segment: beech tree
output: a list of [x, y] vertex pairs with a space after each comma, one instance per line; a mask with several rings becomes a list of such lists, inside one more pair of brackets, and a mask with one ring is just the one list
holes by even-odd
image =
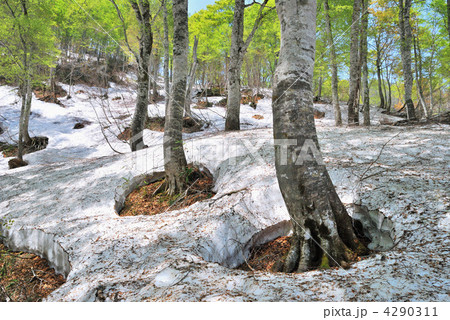
[[339, 83], [338, 74], [338, 70], [336, 52], [333, 35], [331, 21], [329, 11], [330, 11], [329, 7], [328, 0], [324, 0], [323, 4], [326, 23], [325, 25], [326, 27], [327, 40], [329, 48], [329, 52], [331, 64], [332, 98], [332, 102], [334, 107], [335, 117], [335, 125], [338, 126], [342, 125], [342, 119], [339, 101], [338, 85]]
[[152, 51], [153, 41], [153, 36], [151, 22], [152, 18], [149, 0], [128, 0], [133, 9], [138, 24], [139, 32], [139, 48], [138, 52], [133, 50], [128, 40], [127, 32], [124, 18], [120, 9], [115, 0], [110, 0], [114, 5], [122, 25], [125, 42], [129, 51], [133, 54], [137, 62], [138, 70], [138, 84], [136, 104], [131, 126], [132, 138], [130, 142], [131, 151], [136, 151], [144, 148], [143, 133], [147, 117], [149, 100], [149, 71], [150, 59]]
[[359, 96], [361, 73], [361, 64], [359, 50], [359, 37], [360, 29], [359, 25], [361, 9], [361, 0], [354, 0], [353, 9], [351, 31], [350, 56], [350, 72], [349, 89], [348, 112], [348, 125], [359, 125]]
[[411, 52], [412, 33], [411, 29], [410, 16], [410, 11], [412, 4], [412, 0], [398, 0], [399, 8], [399, 18], [400, 40], [401, 57], [403, 68], [404, 85], [405, 91], [404, 95], [408, 119], [412, 120], [416, 119], [415, 112], [415, 108], [412, 99], [413, 77], [412, 69]]
[[182, 126], [185, 100], [188, 66], [189, 37], [188, 24], [188, 0], [173, 0], [173, 14], [174, 24], [173, 47], [173, 70], [171, 91], [171, 95], [168, 107], [166, 113], [164, 131], [164, 152], [166, 181], [168, 190], [168, 194], [173, 195], [185, 190], [187, 164], [186, 157], [184, 152], [182, 134]]
[[368, 14], [369, 16], [368, 7], [368, 0], [362, 0], [362, 13], [361, 28], [360, 49], [362, 73], [361, 88], [362, 97], [363, 103], [363, 112], [364, 118], [363, 123], [366, 127], [370, 125], [370, 97], [369, 95], [370, 91], [368, 79], [369, 75], [368, 64], [368, 39], [367, 41], [368, 33]]
[[[325, 260], [331, 266], [337, 266], [350, 259], [348, 253], [352, 250], [359, 250], [363, 248], [353, 231], [352, 222], [337, 194], [320, 155], [317, 135], [314, 120], [312, 82], [316, 35], [316, 0], [277, 0], [276, 6], [281, 26], [281, 45], [279, 61], [276, 72], [273, 99], [274, 136], [276, 148], [276, 156], [275, 160], [278, 182], [292, 221], [293, 231], [290, 250], [282, 270], [286, 272], [302, 272], [318, 266]], [[282, 154], [287, 149], [288, 154]]]
[[244, 57], [251, 42], [265, 15], [263, 11], [267, 4], [268, 0], [265, 0], [260, 4], [254, 1], [251, 5], [258, 4], [261, 6], [259, 12], [258, 16], [254, 23], [253, 28], [246, 40], [244, 42], [244, 12], [246, 7], [245, 0], [235, 0], [235, 5], [231, 39], [230, 60], [228, 68], [228, 90], [227, 111], [225, 127], [225, 131], [236, 130], [240, 130], [240, 122], [241, 82], [241, 71]]

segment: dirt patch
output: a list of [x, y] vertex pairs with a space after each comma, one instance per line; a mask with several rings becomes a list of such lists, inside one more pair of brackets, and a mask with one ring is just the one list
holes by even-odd
[[284, 236], [276, 239], [267, 243], [254, 247], [251, 252], [248, 261], [245, 262], [237, 268], [244, 271], [265, 271], [270, 272], [278, 261], [282, 262], [285, 260], [290, 248], [290, 237]]
[[193, 108], [196, 109], [205, 109], [209, 108], [213, 106], [213, 103], [210, 102], [205, 100], [198, 100], [196, 104]]
[[90, 121], [86, 120], [81, 120], [83, 121], [79, 121], [76, 123], [75, 124], [73, 128], [75, 130], [77, 130], [85, 128], [85, 126], [90, 125], [91, 123]]
[[130, 140], [132, 135], [132, 132], [130, 127], [126, 127], [117, 137], [118, 137], [118, 139], [125, 142]]
[[160, 192], [161, 186], [165, 183], [165, 179], [160, 180], [140, 187], [129, 194], [125, 201], [123, 209], [118, 214], [121, 216], [154, 215], [168, 211], [177, 210], [187, 207], [197, 202], [205, 200], [214, 196], [216, 194], [212, 191], [213, 185], [213, 179], [210, 173], [206, 170], [201, 171], [191, 166], [188, 169], [188, 188], [186, 192], [180, 195], [169, 196], [166, 192]]
[[314, 119], [321, 119], [325, 117], [325, 112], [322, 112], [316, 109], [314, 109]]
[[[24, 148], [23, 152], [24, 154], [28, 154], [42, 150], [46, 148], [48, 144], [49, 139], [47, 137], [37, 136], [38, 137], [33, 137], [31, 138], [31, 142], [27, 144], [24, 144]], [[5, 158], [18, 156], [17, 155], [18, 151], [18, 146], [2, 142], [0, 142], [0, 150]]]
[[220, 100], [214, 105], [221, 107], [226, 107], [227, 105], [227, 98], [224, 98]]
[[[201, 120], [190, 118], [192, 117], [184, 117], [183, 120], [183, 133], [191, 133], [195, 132], [202, 131], [203, 123]], [[164, 129], [165, 117], [151, 117], [150, 119], [149, 117], [146, 126], [146, 128], [153, 131], [164, 132]]]
[[17, 155], [18, 148], [17, 145], [12, 145], [4, 142], [0, 142], [0, 150], [5, 158], [12, 157], [16, 155]]
[[10, 252], [4, 245], [0, 243], [0, 302], [12, 301], [21, 302], [34, 302], [41, 301], [53, 291], [61, 286], [65, 281], [64, 276], [56, 274], [54, 269], [50, 268], [47, 261], [35, 255], [21, 252]]
[[10, 169], [14, 169], [26, 166], [28, 165], [28, 162], [25, 161], [18, 158], [15, 158], [8, 161], [9, 170]]
[[58, 104], [59, 105], [63, 107], [65, 107], [58, 98], [64, 97], [67, 96], [67, 92], [60, 86], [56, 84], [55, 84], [53, 90], [44, 85], [33, 88], [33, 91], [37, 99], [45, 102]]
[[251, 118], [257, 119], [255, 120], [260, 120], [264, 119], [264, 116], [260, 115], [255, 115]]

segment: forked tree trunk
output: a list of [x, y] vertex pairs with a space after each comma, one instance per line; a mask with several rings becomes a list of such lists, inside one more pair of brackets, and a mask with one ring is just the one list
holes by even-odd
[[150, 21], [151, 19], [150, 5], [148, 0], [138, 0], [140, 1], [129, 0], [135, 13], [139, 27], [139, 54], [137, 55], [138, 63], [138, 85], [136, 106], [131, 125], [132, 137], [130, 141], [131, 150], [136, 151], [145, 148], [143, 140], [143, 132], [148, 113], [149, 95], [149, 65], [153, 42], [153, 35]]
[[330, 56], [332, 76], [332, 102], [334, 107], [335, 119], [335, 126], [342, 126], [342, 117], [339, 102], [338, 86], [339, 82], [338, 77], [338, 72], [336, 52], [332, 30], [331, 21], [329, 13], [329, 7], [328, 0], [324, 0], [324, 11], [326, 23], [325, 22], [327, 37], [328, 44], [330, 48]]
[[352, 19], [351, 33], [350, 56], [350, 78], [349, 89], [348, 112], [348, 125], [359, 125], [359, 96], [361, 73], [361, 68], [359, 50], [359, 35], [360, 29], [359, 25], [361, 8], [361, 0], [354, 0]]
[[368, 66], [368, 58], [367, 60], [368, 52], [368, 44], [367, 40], [368, 26], [368, 0], [362, 0], [362, 12], [361, 35], [361, 53], [362, 75], [362, 87], [363, 113], [364, 117], [363, 124], [366, 126], [370, 126], [370, 103], [368, 75], [369, 75]]
[[235, 0], [235, 5], [231, 39], [230, 58], [228, 73], [228, 89], [227, 110], [225, 127], [225, 131], [240, 130], [240, 118], [241, 84], [240, 80], [243, 61], [246, 52], [252, 40], [255, 33], [259, 27], [265, 15], [263, 12], [268, 0], [264, 0], [260, 7], [257, 19], [255, 21], [251, 32], [245, 41], [243, 40], [245, 0]]
[[182, 126], [186, 89], [188, 62], [188, 48], [189, 44], [188, 23], [188, 0], [173, 0], [174, 35], [173, 38], [173, 78], [171, 94], [171, 98], [167, 110], [164, 129], [164, 156], [166, 179], [168, 186], [168, 193], [172, 195], [180, 193], [185, 190], [185, 184], [187, 164], [183, 146], [182, 133]]
[[410, 20], [410, 11], [412, 3], [412, 0], [399, 0], [399, 22], [400, 32], [401, 52], [401, 56], [403, 68], [404, 83], [405, 95], [404, 94], [407, 111], [407, 115], [409, 120], [416, 120], [414, 105], [412, 98], [413, 76], [411, 65], [411, 46], [412, 34]]
[[[319, 151], [318, 140], [314, 122], [312, 82], [316, 34], [316, 0], [277, 0], [276, 5], [281, 26], [281, 44], [279, 62], [276, 73], [273, 98], [274, 134], [276, 145], [276, 168], [279, 185], [293, 224], [293, 233], [290, 249], [284, 267], [284, 272], [302, 272], [318, 266], [327, 259], [330, 266], [338, 266], [343, 261], [349, 261], [348, 248], [356, 250], [360, 244], [352, 230], [352, 222], [338, 196], [328, 174]], [[287, 155], [282, 153], [287, 149]]]

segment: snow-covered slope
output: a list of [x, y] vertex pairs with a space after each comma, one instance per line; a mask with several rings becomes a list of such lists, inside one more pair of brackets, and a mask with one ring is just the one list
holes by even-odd
[[[157, 138], [162, 134], [149, 132], [146, 141], [151, 148], [132, 154], [116, 155], [106, 147], [94, 114], [88, 111], [89, 103], [80, 99], [66, 109], [57, 106], [37, 103], [35, 113], [41, 112], [42, 125], [36, 125], [33, 130], [40, 136], [49, 125], [47, 134], [55, 143], [45, 150], [27, 156], [31, 166], [0, 173], [0, 220], [14, 220], [10, 230], [3, 230], [10, 245], [25, 249], [33, 245], [51, 247], [55, 266], [61, 264], [63, 273], [68, 271], [67, 282], [47, 298], [53, 301], [90, 301], [104, 297], [108, 300], [239, 301], [408, 301], [417, 300], [448, 301], [450, 283], [447, 265], [450, 226], [449, 201], [449, 127], [434, 125], [411, 127], [333, 128], [331, 107], [319, 106], [328, 109], [326, 118], [317, 122], [321, 147], [333, 181], [345, 204], [359, 199], [371, 209], [378, 209], [392, 220], [396, 228], [397, 244], [392, 251], [377, 255], [353, 265], [349, 270], [324, 270], [292, 275], [257, 272], [253, 273], [230, 269], [244, 260], [250, 242], [256, 234], [261, 239], [267, 240], [287, 232], [288, 215], [280, 193], [275, 175], [271, 128], [220, 134], [210, 127], [202, 136], [190, 135], [185, 145], [188, 160], [206, 166], [214, 175], [217, 195], [213, 198], [185, 209], [148, 217], [119, 217], [115, 211], [116, 202], [135, 177], [163, 170], [162, 147]], [[70, 128], [74, 123], [72, 116], [94, 121], [92, 125], [78, 131], [79, 138], [74, 140]], [[270, 119], [270, 101], [263, 100], [256, 110], [245, 110], [244, 123], [254, 112]], [[71, 145], [78, 142], [91, 153], [80, 152], [77, 159], [61, 160], [63, 155], [71, 156]], [[2, 109], [13, 114], [19, 109], [6, 95], [0, 104]], [[50, 126], [51, 108], [61, 108], [61, 124]], [[224, 127], [217, 115], [216, 128]], [[115, 100], [117, 110], [125, 107]], [[376, 120], [381, 114], [374, 110]], [[65, 257], [71, 262], [68, 269]], [[44, 248], [28, 248], [38, 251]]]

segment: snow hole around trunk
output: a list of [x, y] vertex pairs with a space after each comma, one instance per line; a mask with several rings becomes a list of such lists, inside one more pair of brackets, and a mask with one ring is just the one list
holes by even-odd
[[163, 172], [154, 172], [152, 173], [148, 173], [139, 175], [132, 178], [128, 180], [125, 180], [123, 184], [117, 187], [115, 191], [115, 203], [114, 208], [116, 213], [120, 215], [120, 213], [124, 207], [125, 201], [129, 194], [138, 188], [143, 186], [149, 184], [162, 180], [166, 174]]
[[39, 229], [29, 228], [31, 229], [23, 229], [15, 230], [1, 227], [3, 225], [0, 220], [0, 234], [2, 234], [4, 243], [11, 251], [21, 251], [34, 254], [47, 260], [50, 266], [55, 269], [56, 273], [63, 275], [66, 279], [71, 270], [71, 266], [68, 253], [63, 248], [56, 239], [54, 235], [45, 232]]

